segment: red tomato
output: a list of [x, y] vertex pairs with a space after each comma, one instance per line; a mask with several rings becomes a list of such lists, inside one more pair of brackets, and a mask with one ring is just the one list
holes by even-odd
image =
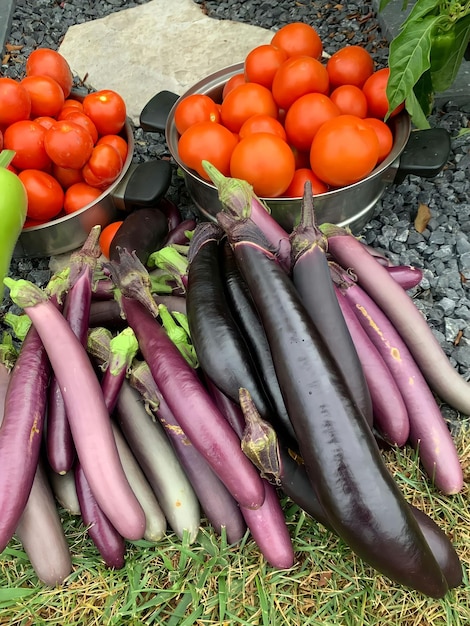
[[192, 94], [179, 101], [174, 112], [174, 120], [177, 131], [180, 135], [192, 125], [196, 123], [206, 121], [215, 122], [219, 122], [220, 116], [218, 105], [209, 96], [202, 94]]
[[93, 140], [89, 132], [74, 122], [67, 120], [62, 120], [57, 122], [46, 132], [44, 144], [46, 151], [53, 162], [61, 167], [75, 169], [79, 169], [83, 167], [91, 155], [93, 148]]
[[272, 44], [284, 50], [289, 57], [302, 55], [309, 56], [317, 59], [321, 58], [323, 47], [321, 39], [315, 29], [310, 25], [300, 22], [292, 22], [282, 27], [276, 32], [271, 41]]
[[392, 149], [394, 140], [392, 131], [388, 125], [380, 119], [374, 118], [365, 118], [364, 121], [367, 125], [373, 128], [377, 135], [379, 143], [379, 152], [378, 161], [379, 163], [386, 158]]
[[57, 121], [55, 118], [48, 116], [41, 116], [34, 118], [34, 121], [42, 126], [47, 130]]
[[83, 181], [83, 177], [81, 169], [63, 168], [53, 163], [51, 173], [61, 185], [63, 189], [66, 189], [72, 185]]
[[332, 87], [336, 87], [344, 84], [348, 84], [362, 87], [366, 80], [374, 72], [374, 62], [372, 57], [366, 49], [357, 45], [350, 45], [342, 48], [332, 55], [328, 60], [326, 65]]
[[258, 114], [251, 117], [245, 121], [240, 129], [239, 134], [240, 139], [257, 132], [265, 132], [272, 133], [279, 136], [284, 140], [286, 140], [286, 132], [282, 124], [276, 119], [270, 116], [262, 114]]
[[245, 83], [235, 88], [227, 94], [221, 105], [221, 118], [223, 125], [233, 132], [238, 133], [243, 123], [250, 117], [257, 114], [264, 114], [272, 117], [277, 118], [278, 114], [278, 108], [269, 89], [256, 83]]
[[107, 225], [102, 231], [99, 238], [99, 243], [102, 253], [105, 257], [109, 259], [110, 253], [110, 246], [113, 239], [116, 233], [124, 221], [116, 221]]
[[272, 84], [275, 73], [280, 66], [288, 57], [287, 53], [283, 50], [271, 44], [260, 45], [251, 50], [245, 58], [244, 67], [245, 78], [247, 82], [254, 82], [262, 85], [270, 89]]
[[69, 110], [64, 109], [61, 115], [61, 119], [65, 119], [73, 122], [81, 126], [87, 130], [90, 134], [92, 138], [94, 145], [98, 139], [98, 132], [96, 127], [92, 120], [86, 115], [82, 112], [72, 107], [68, 107]]
[[275, 101], [280, 108], [287, 110], [293, 103], [297, 99], [305, 94], [314, 92], [318, 93], [327, 94], [329, 90], [329, 80], [327, 71], [324, 65], [320, 61], [308, 56], [300, 56], [287, 59], [278, 70], [275, 75], [272, 86], [272, 92]]
[[126, 161], [128, 152], [128, 145], [125, 139], [119, 135], [104, 135], [98, 140], [96, 145], [100, 145], [104, 143], [108, 144], [114, 147], [119, 153], [121, 157], [123, 165]]
[[0, 127], [4, 128], [18, 121], [29, 119], [31, 111], [31, 99], [28, 92], [21, 83], [3, 76], [0, 80]]
[[99, 187], [108, 186], [117, 179], [122, 170], [122, 160], [118, 151], [112, 145], [103, 143], [94, 147], [90, 157], [84, 166], [82, 172], [85, 182], [95, 187], [94, 181], [99, 181]]
[[126, 106], [122, 97], [116, 92], [112, 90], [102, 90], [89, 94], [83, 99], [83, 112], [91, 118], [97, 128], [99, 135], [113, 134], [117, 134], [121, 131], [125, 124], [126, 118]]
[[0, 131], [0, 152], [3, 148], [3, 134], [1, 130]]
[[[389, 108], [389, 104], [386, 89], [390, 72], [389, 68], [383, 68], [375, 72], [367, 79], [362, 88], [367, 100], [368, 106], [368, 116], [384, 120]], [[404, 109], [404, 102], [391, 113], [392, 117]]]
[[210, 180], [202, 165], [202, 160], [207, 160], [219, 170], [223, 174], [228, 176], [230, 173], [230, 161], [231, 155], [237, 143], [237, 139], [233, 133], [224, 126], [220, 124], [212, 122], [201, 122], [190, 127], [181, 136], [178, 143], [178, 149], [179, 155], [183, 163], [189, 168], [195, 170], [203, 179]]
[[69, 214], [79, 210], [96, 200], [101, 195], [102, 191], [83, 182], [78, 182], [68, 187], [65, 192], [64, 201], [64, 210], [66, 214]]
[[31, 52], [26, 62], [26, 75], [31, 76], [44, 75], [53, 78], [61, 86], [65, 98], [69, 97], [73, 82], [73, 76], [70, 68], [65, 58], [57, 51], [46, 48], [38, 48]]
[[222, 95], [222, 100], [225, 99], [226, 95], [233, 89], [238, 86], [245, 83], [246, 81], [244, 72], [237, 74], [233, 75], [225, 84], [223, 88]]
[[340, 111], [327, 95], [319, 93], [308, 93], [297, 99], [291, 106], [287, 112], [285, 122], [285, 126], [287, 137], [287, 141], [301, 151], [306, 151], [310, 150], [311, 143], [317, 131], [324, 122], [340, 115]]
[[64, 94], [60, 85], [52, 78], [48, 76], [42, 76], [36, 75], [34, 76], [26, 76], [21, 82], [24, 88], [29, 92], [31, 100], [31, 117], [48, 116], [53, 117], [57, 116], [63, 107], [64, 99]]
[[44, 171], [32, 169], [26, 169], [17, 174], [24, 185], [27, 193], [28, 201], [28, 206], [27, 215], [30, 219], [43, 221], [52, 219], [58, 215], [62, 209], [64, 198], [64, 193], [60, 185], [54, 177]]
[[63, 108], [72, 107], [73, 107], [79, 110], [79, 111], [83, 111], [83, 106], [82, 102], [79, 101], [74, 98], [66, 98], [64, 102]]
[[288, 187], [293, 177], [295, 169], [295, 160], [292, 151], [287, 143], [279, 137], [271, 133], [254, 133], [241, 140], [234, 148], [230, 163], [230, 176], [245, 180], [252, 185], [255, 193], [261, 197], [272, 197], [281, 196]]
[[318, 178], [334, 188], [352, 184], [366, 177], [376, 165], [379, 152], [379, 143], [374, 130], [359, 118], [349, 115], [341, 115], [324, 123], [317, 132], [313, 140], [310, 154], [311, 168]]
[[47, 169], [51, 163], [50, 157], [47, 155], [45, 147], [45, 136], [47, 131], [44, 127], [32, 120], [23, 120], [11, 124], [6, 130], [4, 134], [4, 148], [16, 151], [15, 156], [12, 161], [13, 166], [19, 170], [27, 169], [42, 170]]
[[367, 100], [362, 90], [358, 87], [354, 85], [348, 85], [341, 85], [332, 91], [330, 98], [336, 105], [342, 114], [347, 114], [354, 115], [361, 118], [365, 118], [367, 114]]
[[328, 191], [328, 186], [316, 176], [310, 168], [300, 168], [295, 171], [293, 178], [289, 186], [283, 195], [286, 197], [303, 197], [305, 182], [310, 180], [312, 187], [312, 192], [314, 195], [324, 193]]

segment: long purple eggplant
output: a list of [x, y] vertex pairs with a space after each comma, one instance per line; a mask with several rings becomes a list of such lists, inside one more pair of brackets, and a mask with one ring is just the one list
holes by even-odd
[[327, 257], [327, 240], [317, 226], [314, 211], [314, 202], [310, 183], [307, 183], [301, 205], [301, 214], [300, 221], [291, 234], [290, 239], [292, 254], [292, 279], [303, 304], [324, 342], [324, 350], [329, 350], [331, 355], [343, 377], [350, 394], [371, 427], [373, 423], [372, 403], [369, 390], [362, 366], [334, 292]]
[[[71, 329], [69, 324], [42, 290], [25, 280], [16, 281], [6, 278], [12, 299], [30, 316], [48, 356], [61, 388], [77, 454], [93, 493], [100, 507], [121, 535], [128, 539], [135, 540], [143, 537], [145, 526], [145, 515], [126, 478], [119, 458], [109, 416], [98, 380], [86, 351]], [[20, 403], [24, 404], [24, 386], [22, 386]], [[24, 461], [16, 450], [17, 457]]]
[[[5, 548], [14, 533], [29, 496], [38, 463], [46, 409], [46, 392], [51, 373], [51, 368], [48, 356], [37, 329], [31, 326], [22, 344], [18, 358], [11, 372], [4, 408], [4, 418], [0, 430], [0, 552]], [[52, 303], [57, 315], [61, 316]]]
[[225, 233], [216, 223], [206, 222], [198, 225], [191, 242], [189, 256], [188, 286], [186, 299], [188, 320], [192, 344], [196, 351], [201, 369], [225, 394], [237, 402], [240, 387], [247, 388], [258, 410], [263, 418], [276, 425], [295, 444], [295, 436], [284, 406], [282, 414], [278, 414], [270, 404], [268, 395], [262, 376], [263, 372], [257, 370], [250, 348], [233, 314], [224, 289], [224, 276], [222, 270], [222, 261], [223, 245], [219, 242]]
[[264, 487], [256, 470], [241, 451], [238, 438], [218, 410], [214, 402], [200, 381], [195, 371], [190, 367], [153, 316], [141, 303], [123, 296], [122, 301], [123, 310], [130, 326], [134, 329], [143, 357], [147, 362], [158, 386], [178, 422], [193, 444], [205, 458], [233, 496], [241, 505], [253, 508], [259, 507], [264, 499]]
[[381, 355], [366, 333], [343, 293], [335, 286], [335, 293], [344, 318], [361, 363], [372, 400], [374, 425], [380, 434], [389, 444], [401, 447], [405, 445], [408, 439], [410, 431], [410, 424], [407, 409], [401, 393], [393, 376]]
[[234, 220], [222, 213], [217, 216], [232, 243], [239, 266], [250, 288], [269, 340], [279, 381], [289, 415], [293, 424], [306, 470], [317, 496], [337, 534], [365, 561], [395, 581], [432, 597], [443, 597], [448, 588], [442, 572], [400, 490], [386, 467], [370, 428], [352, 400], [333, 359], [323, 348], [323, 342], [304, 307], [293, 284], [272, 253], [266, 250], [265, 240], [251, 222]]
[[345, 230], [330, 224], [322, 224], [322, 231], [327, 235], [330, 255], [343, 267], [350, 268], [357, 277], [358, 282], [385, 314], [401, 336], [432, 390], [443, 400], [453, 407], [466, 415], [470, 415], [470, 386], [452, 365], [424, 317], [410, 297], [390, 275], [388, 271], [374, 260], [355, 237]]
[[110, 568], [119, 569], [124, 566], [125, 548], [125, 542], [123, 538], [105, 515], [98, 504], [91, 490], [83, 469], [78, 461], [74, 469], [76, 488], [83, 522], [87, 529], [88, 534], [92, 540], [102, 557], [105, 564]]
[[154, 420], [146, 411], [143, 397], [125, 381], [120, 392], [116, 409], [118, 423], [132, 452], [138, 461], [162, 509], [169, 524], [178, 537], [182, 538], [185, 531], [187, 531], [190, 543], [195, 541], [199, 530], [200, 520], [200, 507], [197, 497], [167, 436], [159, 422]]
[[[97, 260], [100, 255], [99, 239], [100, 227], [96, 225], [90, 232], [82, 248], [73, 254], [70, 261], [69, 287], [65, 297], [63, 313], [72, 330], [82, 344], [86, 345], [87, 334], [89, 321], [92, 292], [93, 275]], [[49, 464], [53, 470], [60, 474], [65, 473], [71, 469], [75, 458], [75, 448], [62, 394], [54, 373], [51, 378], [48, 395], [47, 425], [46, 432], [46, 451]]]
[[131, 370], [129, 379], [130, 383], [143, 397], [148, 408], [162, 425], [197, 496], [203, 511], [214, 530], [220, 535], [225, 526], [227, 540], [232, 544], [237, 543], [243, 536], [246, 526], [237, 504], [226, 488], [210, 467], [206, 460], [192, 444], [177, 421], [157, 386], [145, 361], [135, 362]]
[[367, 293], [342, 271], [339, 285], [367, 334], [382, 356], [391, 372], [402, 395], [408, 414], [410, 426], [409, 440], [418, 451], [421, 462], [428, 475], [439, 489], [448, 494], [457, 493], [462, 489], [464, 482], [461, 464], [453, 439], [434, 396], [406, 345], [390, 321]]

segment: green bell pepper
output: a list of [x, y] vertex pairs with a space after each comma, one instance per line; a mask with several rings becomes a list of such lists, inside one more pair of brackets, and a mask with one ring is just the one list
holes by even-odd
[[454, 27], [452, 26], [445, 30], [438, 28], [436, 32], [433, 33], [430, 53], [431, 73], [437, 72], [443, 68], [448, 61], [451, 54], [454, 50], [455, 44], [455, 36]]
[[21, 232], [26, 218], [28, 202], [26, 190], [20, 179], [11, 171], [7, 169], [15, 153], [10, 150], [3, 150], [0, 154], [0, 282], [0, 299], [3, 298], [3, 279], [7, 275], [15, 245]]

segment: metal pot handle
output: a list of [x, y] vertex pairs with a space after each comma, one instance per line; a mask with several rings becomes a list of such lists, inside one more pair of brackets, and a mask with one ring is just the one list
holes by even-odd
[[444, 128], [431, 128], [411, 132], [408, 140], [399, 158], [399, 164], [396, 176], [393, 182], [397, 184], [401, 183], [407, 175], [412, 174], [420, 177], [429, 178], [433, 178], [442, 171], [449, 158], [451, 146], [451, 140], [450, 135]]
[[172, 175], [172, 166], [168, 160], [157, 159], [140, 163], [131, 163], [125, 175], [113, 191], [112, 195], [112, 199], [116, 209], [128, 212], [140, 208], [155, 206], [158, 200], [164, 196], [170, 186]]
[[179, 98], [179, 96], [172, 92], [163, 90], [154, 95], [142, 109], [139, 120], [141, 128], [145, 131], [152, 132], [164, 132], [170, 112], [173, 106]]

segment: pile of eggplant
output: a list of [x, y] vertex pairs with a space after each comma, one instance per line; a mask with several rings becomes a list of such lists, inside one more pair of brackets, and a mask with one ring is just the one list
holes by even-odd
[[5, 340], [1, 354], [3, 424], [0, 428], [0, 551], [15, 534], [20, 539], [40, 580], [50, 585], [62, 584], [73, 569], [70, 553], [54, 501], [81, 518], [106, 565], [117, 568], [124, 565], [126, 542], [144, 538], [158, 545], [168, 526], [180, 537], [196, 542], [202, 516], [234, 545], [249, 531], [265, 558], [275, 568], [291, 568], [296, 559], [280, 502], [282, 493], [348, 544], [359, 557], [395, 582], [437, 599], [462, 582], [462, 566], [450, 541], [432, 519], [406, 501], [384, 461], [379, 443], [399, 447], [411, 442], [435, 486], [450, 496], [463, 488], [463, 476], [458, 455], [433, 393], [465, 413], [470, 413], [470, 388], [452, 367], [405, 289], [420, 281], [419, 270], [390, 267], [348, 232], [331, 225], [316, 226], [311, 188], [306, 187], [299, 226], [290, 234], [283, 231], [245, 182], [222, 177], [210, 164], [206, 164], [224, 207], [214, 223], [183, 220], [176, 207], [164, 198], [155, 209], [140, 209], [128, 216], [112, 241], [109, 262], [99, 256], [99, 226], [43, 290], [25, 280], [4, 279], [13, 301], [25, 311], [29, 323], [19, 350]]

